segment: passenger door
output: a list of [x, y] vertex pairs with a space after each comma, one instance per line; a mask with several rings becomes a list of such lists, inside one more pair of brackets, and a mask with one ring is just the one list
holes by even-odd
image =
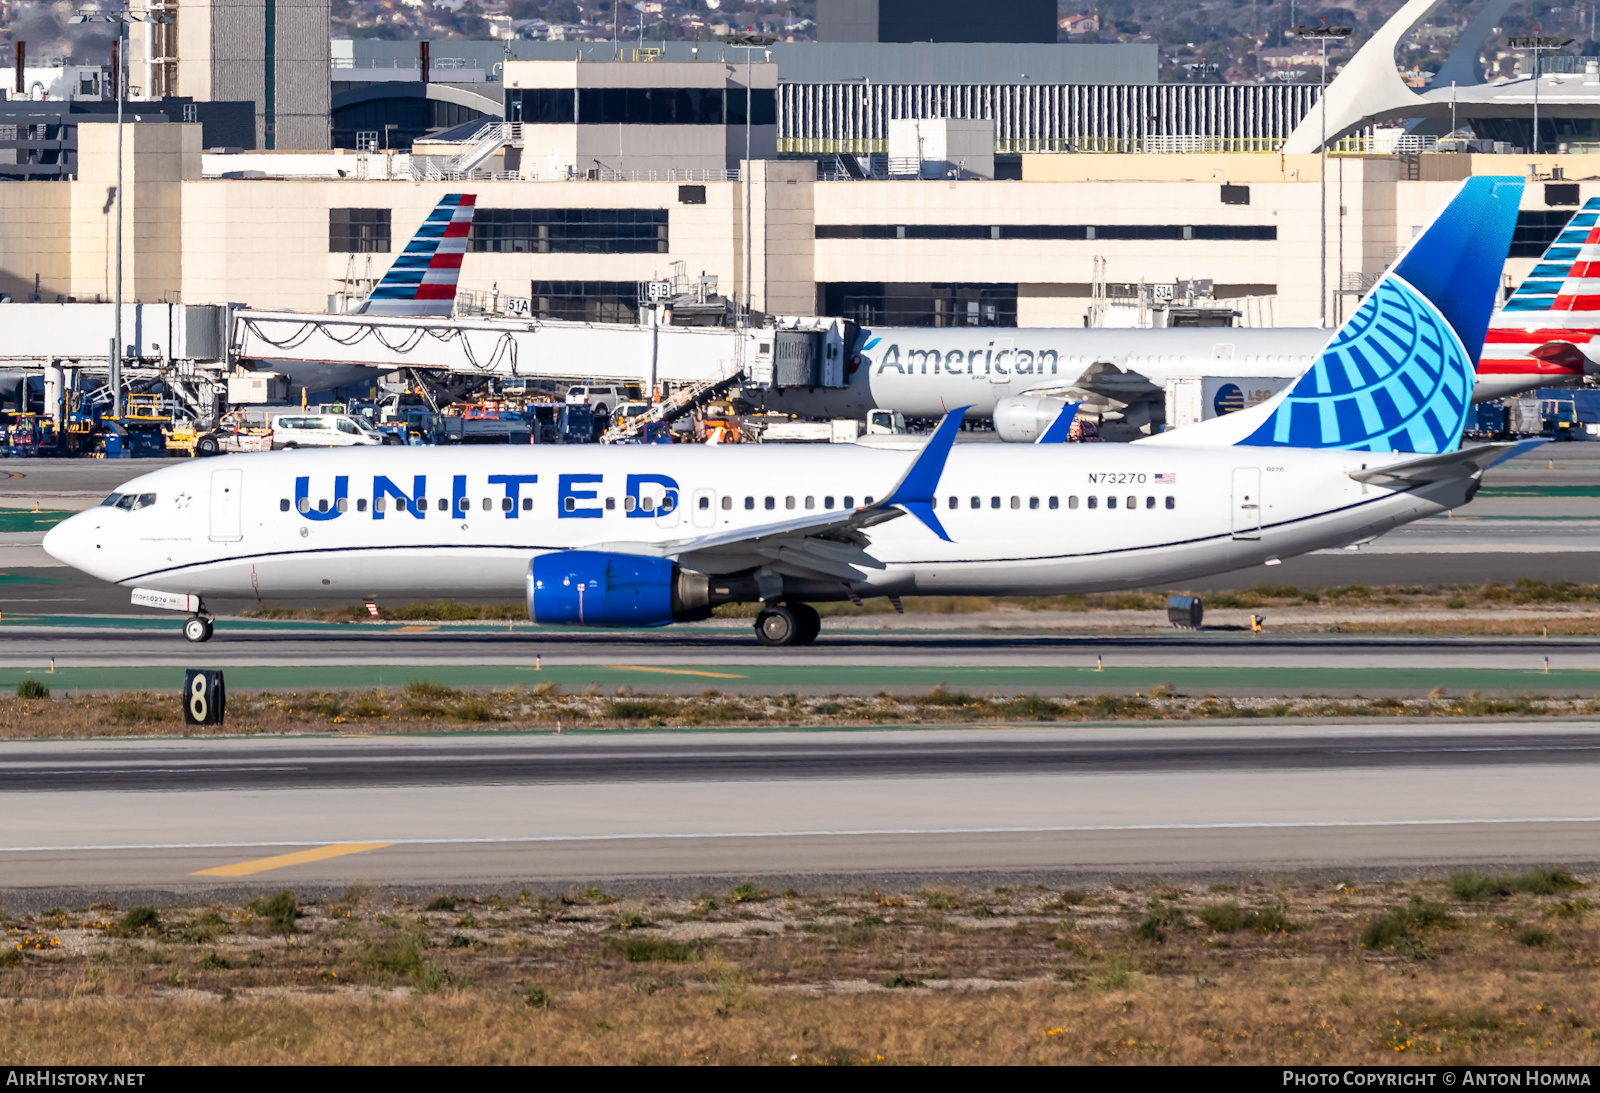
[[1259, 539], [1262, 525], [1261, 472], [1259, 468], [1238, 468], [1233, 471], [1232, 496], [1232, 534], [1234, 539], [1241, 540]]
[[692, 522], [695, 527], [708, 528], [715, 526], [716, 518], [716, 497], [714, 491], [706, 489], [695, 490], [692, 499]]
[[209, 538], [215, 542], [235, 542], [242, 539], [242, 469], [215, 470], [211, 475], [209, 510], [210, 523]]
[[989, 369], [989, 381], [994, 384], [1009, 384], [1014, 372], [1013, 363], [1015, 359], [1014, 339], [1008, 337], [997, 339], [994, 344], [993, 353]]

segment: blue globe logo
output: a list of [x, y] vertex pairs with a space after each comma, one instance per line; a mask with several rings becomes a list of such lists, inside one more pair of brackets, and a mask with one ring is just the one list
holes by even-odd
[[1475, 368], [1460, 339], [1437, 309], [1401, 277], [1391, 273], [1365, 301], [1309, 370], [1298, 379], [1269, 419], [1242, 443], [1256, 445], [1379, 451], [1401, 450], [1427, 454], [1455, 450], [1466, 423]]

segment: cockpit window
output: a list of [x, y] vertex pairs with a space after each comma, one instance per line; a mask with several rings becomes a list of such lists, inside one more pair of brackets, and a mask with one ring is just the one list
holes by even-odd
[[124, 495], [123, 494], [114, 492], [109, 495], [106, 499], [101, 502], [101, 507], [116, 507]]
[[129, 493], [120, 495], [112, 495], [117, 498], [114, 502], [110, 499], [102, 503], [112, 505], [116, 508], [128, 511], [134, 511], [149, 507], [153, 507], [156, 503], [156, 494], [152, 493], [137, 494]]

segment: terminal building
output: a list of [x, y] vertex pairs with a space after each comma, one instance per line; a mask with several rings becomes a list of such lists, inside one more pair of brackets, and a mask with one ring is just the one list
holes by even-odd
[[[129, 298], [309, 311], [344, 310], [363, 295], [443, 194], [473, 192], [479, 209], [461, 274], [464, 307], [494, 311], [523, 298], [535, 316], [629, 321], [640, 314], [640, 284], [670, 279], [705, 285], [766, 315], [847, 317], [867, 324], [1072, 326], [1152, 323], [1180, 290], [1246, 324], [1304, 326], [1339, 320], [1464, 176], [1485, 173], [1530, 176], [1507, 285], [1519, 282], [1576, 205], [1599, 193], [1599, 161], [1577, 144], [1487, 155], [1418, 131], [1379, 139], [1369, 124], [1374, 111], [1434, 117], [1438, 94], [1349, 81], [1352, 70], [1392, 68], [1392, 41], [1420, 16], [1413, 0], [1328, 88], [1330, 152], [1320, 156], [1321, 110], [1313, 86], [1157, 84], [1154, 46], [1008, 42], [638, 43], [587, 42], [331, 43], [324, 101], [307, 89], [313, 51], [297, 30], [275, 38], [256, 84], [237, 92], [254, 104], [255, 147], [217, 141], [183, 99], [209, 79], [213, 96], [239, 36], [256, 41], [255, 9], [175, 8], [176, 37], [149, 42], [140, 93], [162, 91], [161, 124], [128, 125], [124, 282]], [[110, 295], [115, 127], [75, 124], [71, 152], [53, 171], [10, 181], [0, 211], [0, 299], [92, 300]], [[1517, 121], [1521, 94], [1485, 87], [1453, 104], [1467, 124]], [[1540, 126], [1600, 102], [1600, 77], [1571, 75], [1542, 107]], [[281, 4], [258, 9], [287, 28], [310, 16]]]

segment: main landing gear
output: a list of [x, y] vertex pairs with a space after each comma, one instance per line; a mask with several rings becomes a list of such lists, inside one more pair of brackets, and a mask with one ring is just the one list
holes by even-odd
[[208, 641], [213, 635], [213, 624], [211, 619], [205, 615], [195, 614], [185, 621], [183, 628], [184, 637], [190, 642], [196, 643]]
[[756, 637], [759, 643], [770, 646], [806, 645], [815, 641], [821, 630], [821, 617], [815, 609], [804, 603], [766, 605], [758, 615], [755, 624]]

